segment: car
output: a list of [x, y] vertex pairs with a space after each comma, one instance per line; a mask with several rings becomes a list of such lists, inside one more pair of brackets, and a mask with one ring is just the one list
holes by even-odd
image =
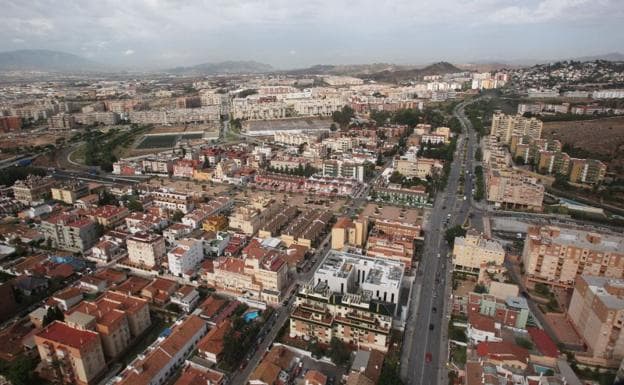
[[431, 363], [432, 361], [432, 354], [429, 352], [427, 352], [425, 356], [425, 362], [427, 363]]
[[434, 330], [434, 324], [429, 324], [429, 330]]

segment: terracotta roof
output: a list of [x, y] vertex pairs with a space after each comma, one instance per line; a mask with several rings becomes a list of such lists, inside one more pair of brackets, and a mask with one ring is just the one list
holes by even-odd
[[230, 320], [226, 319], [220, 323], [215, 327], [208, 332], [199, 342], [197, 346], [198, 351], [202, 352], [206, 352], [218, 355], [222, 352], [223, 348], [223, 343], [225, 335], [230, 331], [232, 324]]
[[211, 318], [222, 308], [227, 301], [224, 299], [218, 298], [214, 296], [209, 296], [203, 303], [198, 306], [202, 311], [201, 315]]
[[374, 382], [363, 374], [364, 373], [352, 373], [348, 376], [346, 384], [349, 385], [375, 385], [375, 382]]
[[505, 361], [506, 360], [517, 360], [523, 362], [528, 362], [529, 354], [528, 350], [512, 343], [505, 341], [499, 342], [482, 342], [477, 345], [477, 354], [481, 357], [487, 357], [493, 359]]
[[544, 330], [534, 327], [530, 327], [532, 328], [527, 328], [527, 330], [538, 350], [544, 355], [550, 357], [559, 357], [560, 353], [556, 345], [552, 339], [548, 335]]
[[495, 322], [493, 318], [488, 317], [475, 312], [470, 312], [468, 318], [468, 322], [472, 328], [483, 331], [494, 333], [496, 332]]
[[99, 336], [96, 332], [78, 329], [73, 328], [62, 322], [58, 321], [54, 321], [35, 336], [78, 349], [80, 349], [88, 343], [99, 341]]
[[206, 326], [206, 322], [200, 318], [194, 315], [191, 315], [174, 329], [172, 333], [161, 343], [160, 348], [169, 353], [170, 356], [174, 356], [177, 352], [181, 350], [188, 341], [200, 330]]
[[326, 376], [322, 373], [316, 370], [309, 370], [306, 374], [304, 378], [306, 382], [306, 384], [313, 385], [325, 385], [327, 380], [327, 376]]
[[69, 288], [61, 291], [54, 294], [53, 298], [61, 300], [66, 300], [74, 298], [79, 296], [82, 297], [82, 291], [75, 287], [71, 287]]
[[224, 374], [212, 369], [200, 367], [195, 367], [191, 365], [187, 365], [184, 369], [181, 375], [175, 383], [174, 385], [208, 385], [219, 384], [224, 381], [225, 376]]

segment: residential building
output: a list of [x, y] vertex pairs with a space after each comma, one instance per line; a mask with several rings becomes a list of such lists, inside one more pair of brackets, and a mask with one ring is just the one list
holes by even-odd
[[164, 256], [166, 251], [164, 238], [159, 235], [148, 233], [136, 233], [127, 239], [128, 258], [130, 263], [150, 269], [160, 265], [160, 263]]
[[606, 174], [607, 168], [606, 164], [598, 160], [590, 159], [586, 159], [570, 158], [570, 167], [569, 178], [570, 182], [574, 183], [597, 184], [603, 181]]
[[349, 179], [354, 179], [360, 182], [363, 182], [365, 177], [364, 172], [364, 166], [360, 164], [338, 160], [329, 160], [323, 162], [322, 175], [324, 177], [339, 177]]
[[191, 196], [187, 194], [183, 193], [178, 193], [174, 191], [161, 190], [159, 191], [154, 191], [150, 192], [150, 196], [152, 197], [154, 206], [173, 211], [180, 211], [185, 214], [189, 213], [194, 207], [194, 204]]
[[207, 323], [195, 315], [191, 315], [187, 317], [179, 320], [173, 325], [169, 334], [131, 362], [115, 379], [116, 383], [122, 385], [143, 385], [162, 384], [171, 377], [174, 372], [174, 368], [181, 366], [185, 360], [195, 349], [199, 340], [203, 337], [207, 329]]
[[298, 216], [285, 228], [281, 232], [280, 238], [288, 248], [294, 244], [308, 247], [310, 248], [317, 245], [320, 237], [324, 233], [333, 217], [333, 214], [329, 211], [318, 209], [309, 209]]
[[543, 206], [544, 192], [544, 187], [536, 178], [528, 176], [514, 170], [508, 169], [497, 169], [489, 166], [486, 171], [485, 180], [487, 191], [487, 201], [498, 207], [520, 209], [526, 209], [536, 211], [541, 211]]
[[76, 124], [74, 116], [66, 113], [62, 113], [57, 115], [49, 117], [48, 120], [49, 129], [60, 130], [70, 130], [75, 128]]
[[33, 174], [26, 176], [26, 179], [16, 181], [11, 189], [13, 189], [14, 199], [21, 203], [28, 205], [35, 205], [41, 203], [50, 196], [51, 189], [55, 184], [54, 179], [48, 176], [42, 177]]
[[225, 374], [214, 369], [207, 368], [192, 361], [186, 361], [186, 365], [183, 369], [181, 374], [177, 380], [173, 385], [225, 385], [227, 381], [227, 378]]
[[229, 333], [232, 327], [232, 323], [230, 319], [226, 318], [212, 328], [199, 342], [197, 346], [199, 356], [215, 364], [219, 364], [223, 348], [225, 335]]
[[438, 159], [418, 158], [414, 160], [402, 159], [394, 159], [394, 169], [407, 178], [414, 178], [425, 179], [441, 172], [443, 165]]
[[360, 248], [364, 246], [368, 232], [368, 221], [364, 218], [355, 220], [345, 217], [340, 217], [332, 228], [331, 237], [331, 247], [335, 250], [341, 250], [348, 245]]
[[189, 313], [194, 310], [200, 298], [199, 293], [194, 286], [188, 285], [183, 285], [175, 291], [171, 297], [171, 303], [177, 305], [180, 309], [186, 313]]
[[131, 342], [143, 334], [151, 324], [148, 302], [141, 298], [114, 292], [108, 292], [94, 301], [83, 301], [71, 309], [65, 314], [64, 321], [69, 326], [82, 330], [91, 330], [97, 332], [100, 337], [104, 354], [107, 359], [117, 359], [130, 347]]
[[588, 355], [611, 362], [616, 361], [617, 366], [624, 358], [624, 334], [621, 327], [624, 322], [624, 279], [617, 279], [587, 275], [581, 275], [576, 278], [573, 295], [567, 313], [574, 328], [581, 337], [588, 348]]
[[527, 231], [522, 257], [527, 280], [536, 282], [540, 282], [569, 288], [573, 287], [577, 276], [584, 274], [603, 277], [619, 279], [624, 278], [624, 236], [551, 226], [530, 226]]
[[488, 317], [502, 326], [517, 329], [526, 329], [530, 313], [526, 299], [518, 296], [509, 296], [504, 299], [498, 298], [488, 293], [480, 293], [470, 292], [467, 296], [455, 295], [453, 298], [453, 312], [464, 315], [469, 315], [473, 313], [477, 313], [483, 316]]
[[505, 256], [505, 252], [501, 244], [492, 240], [486, 239], [483, 234], [471, 229], [466, 234], [464, 237], [455, 237], [452, 255], [453, 259], [454, 270], [459, 271], [477, 274], [478, 275], [483, 265], [494, 265], [501, 266], [504, 262]]
[[282, 210], [282, 205], [274, 200], [263, 196], [256, 196], [248, 205], [236, 208], [229, 217], [229, 227], [235, 229], [242, 231], [246, 235], [250, 236], [256, 233], [262, 224], [263, 224]]
[[171, 274], [180, 277], [191, 277], [195, 275], [197, 267], [204, 257], [203, 248], [203, 242], [199, 240], [188, 238], [178, 240], [176, 246], [172, 250], [167, 253], [168, 261], [168, 267]]
[[112, 228], [124, 223], [125, 218], [130, 214], [130, 211], [125, 207], [116, 206], [112, 205], [103, 205], [90, 210], [87, 216], [96, 222], [105, 227]]
[[98, 238], [97, 230], [95, 222], [74, 212], [64, 212], [48, 218], [41, 222], [41, 230], [46, 240], [50, 240], [52, 246], [61, 249], [74, 252], [83, 252], [90, 248], [97, 242]]
[[206, 231], [210, 231], [217, 232], [226, 230], [228, 227], [228, 218], [223, 215], [212, 215], [205, 219], [202, 225], [202, 229]]
[[59, 381], [66, 383], [73, 383], [81, 385], [97, 384], [100, 377], [106, 369], [106, 364], [99, 334], [93, 331], [74, 328], [63, 322], [55, 321], [35, 335], [34, 339], [40, 357], [45, 366], [58, 367]]
[[534, 139], [540, 139], [543, 126], [543, 122], [535, 118], [526, 118], [521, 115], [508, 115], [498, 112], [493, 114], [490, 135], [499, 139], [499, 141], [505, 144], [510, 144], [512, 136], [516, 135], [521, 136], [528, 136]]
[[72, 180], [51, 188], [51, 194], [53, 199], [63, 202], [67, 204], [74, 204], [76, 200], [89, 194], [89, 189], [87, 184], [81, 181], [76, 180]]

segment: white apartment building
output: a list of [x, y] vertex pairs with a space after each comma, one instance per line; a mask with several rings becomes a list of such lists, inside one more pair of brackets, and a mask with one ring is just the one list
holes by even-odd
[[172, 191], [164, 190], [159, 191], [154, 191], [149, 194], [153, 197], [153, 204], [158, 207], [173, 211], [178, 210], [185, 214], [187, 214], [194, 208], [194, 204], [190, 196], [183, 193], [179, 193]]
[[395, 314], [399, 307], [399, 295], [405, 267], [404, 263], [380, 258], [370, 257], [330, 250], [314, 274], [313, 279], [313, 285], [323, 282], [328, 286], [331, 291], [338, 293], [355, 293], [359, 290], [366, 294], [370, 295], [370, 298], [396, 305]]
[[167, 253], [169, 270], [171, 274], [181, 277], [184, 276], [192, 277], [194, 274], [198, 265], [203, 259], [203, 242], [200, 240], [186, 238], [178, 240], [178, 241], [174, 249]]

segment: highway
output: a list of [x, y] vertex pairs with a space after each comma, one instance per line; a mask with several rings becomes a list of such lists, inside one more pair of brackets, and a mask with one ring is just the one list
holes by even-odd
[[[473, 130], [469, 129], [470, 123], [463, 114], [463, 109], [469, 102], [463, 102], [454, 109], [453, 113], [462, 123], [463, 131], [459, 138], [446, 189], [438, 193], [426, 230], [424, 248], [414, 284], [403, 342], [401, 361], [401, 376], [408, 385], [448, 384], [446, 366], [448, 358], [448, 344], [447, 336], [449, 312], [447, 299], [450, 299], [452, 265], [450, 259], [450, 250], [444, 238], [445, 228], [464, 224], [470, 211], [479, 211], [472, 206], [473, 158], [477, 139]], [[471, 174], [464, 174], [465, 182], [464, 194], [458, 196], [462, 166]], [[466, 159], [464, 164], [464, 143], [467, 139], [466, 151]]]

